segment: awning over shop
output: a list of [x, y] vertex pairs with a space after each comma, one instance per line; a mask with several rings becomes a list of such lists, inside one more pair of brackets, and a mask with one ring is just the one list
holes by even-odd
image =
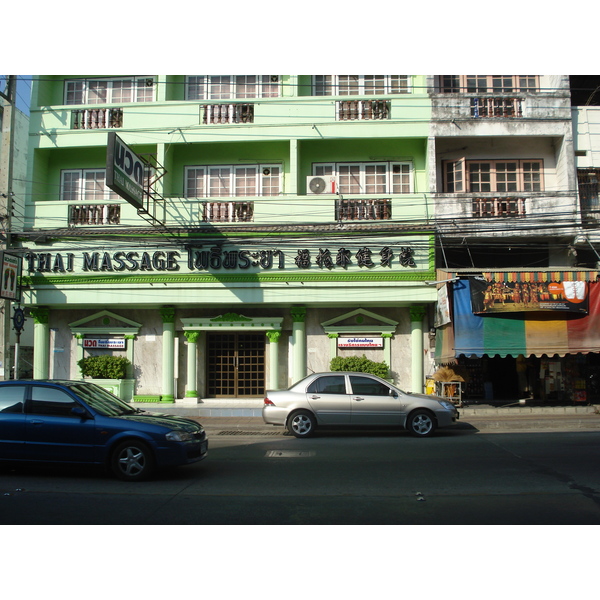
[[470, 283], [469, 279], [461, 279], [453, 283], [453, 322], [439, 329], [436, 344], [436, 362], [446, 362], [461, 355], [477, 357], [498, 355], [502, 357], [524, 355], [547, 356], [595, 352], [600, 352], [600, 283], [589, 283], [589, 313], [584, 315], [545, 313], [521, 313], [497, 315], [477, 315], [472, 313]]
[[557, 271], [529, 271], [514, 270], [510, 271], [493, 271], [483, 272], [482, 275], [486, 280], [496, 282], [550, 282], [577, 281], [596, 282], [599, 275], [598, 271], [565, 270]]

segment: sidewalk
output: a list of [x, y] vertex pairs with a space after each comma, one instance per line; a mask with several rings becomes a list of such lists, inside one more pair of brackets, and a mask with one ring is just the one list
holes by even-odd
[[[504, 406], [474, 405], [459, 408], [460, 417], [457, 427], [461, 429], [474, 429], [482, 431], [532, 431], [555, 430], [567, 431], [580, 430], [600, 430], [600, 406], [529, 406], [508, 401]], [[231, 434], [241, 433], [283, 435], [284, 428], [264, 424], [261, 416], [263, 399], [246, 399], [224, 400], [207, 399], [196, 405], [179, 403], [171, 404], [134, 403], [133, 406], [148, 411], [185, 416], [201, 422], [205, 428]]]

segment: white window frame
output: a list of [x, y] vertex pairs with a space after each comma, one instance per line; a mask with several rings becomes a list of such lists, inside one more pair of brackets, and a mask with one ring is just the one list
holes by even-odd
[[[281, 77], [277, 75], [197, 75], [195, 76], [186, 76], [185, 99], [190, 101], [209, 100], [248, 99], [256, 98], [281, 97]], [[246, 88], [252, 84], [255, 88], [254, 95], [249, 94]], [[250, 78], [255, 78], [255, 82], [251, 83]]]
[[[117, 104], [151, 102], [154, 100], [154, 92], [156, 80], [154, 76], [132, 76], [128, 77], [83, 79], [75, 79], [65, 80], [64, 91], [64, 105], [103, 104]], [[122, 84], [129, 81], [132, 94], [131, 100], [114, 100], [117, 96], [117, 90], [122, 90], [122, 85], [120, 87], [113, 84]], [[94, 96], [94, 91], [97, 85], [105, 86], [106, 94], [106, 98], [100, 99]], [[152, 85], [146, 85], [151, 79]]]
[[[78, 203], [85, 202], [113, 202], [121, 198], [118, 194], [106, 186], [105, 180], [106, 174], [106, 170], [102, 168], [91, 169], [67, 169], [61, 171], [60, 200], [67, 202], [74, 202]], [[89, 194], [86, 185], [86, 176], [95, 174], [101, 178], [102, 185], [94, 194]], [[68, 176], [74, 177], [72, 190], [66, 190]]]
[[[523, 159], [519, 158], [499, 159], [467, 159], [463, 157], [455, 160], [444, 161], [443, 168], [443, 188], [446, 193], [459, 193], [463, 192], [477, 194], [496, 194], [534, 193], [544, 191], [544, 159]], [[476, 164], [490, 164], [489, 191], [472, 191], [473, 184], [470, 175], [471, 171], [470, 166]], [[506, 172], [497, 170], [497, 165], [504, 163], [516, 163], [516, 189], [508, 191], [502, 190], [497, 189], [507, 184], [496, 175]], [[526, 173], [539, 172], [539, 181], [532, 185], [532, 181], [526, 181]], [[540, 164], [539, 171], [525, 170], [525, 166], [532, 163]], [[460, 178], [453, 176], [460, 173]], [[539, 187], [539, 189], [530, 189], [533, 187]], [[451, 174], [453, 179], [448, 179]]]
[[[283, 169], [281, 164], [246, 164], [185, 166], [184, 198], [203, 198], [208, 197], [212, 198], [249, 197], [267, 197], [278, 196], [282, 194]], [[248, 170], [254, 169], [256, 177], [255, 181], [256, 189], [256, 194], [237, 194], [238, 188], [238, 178], [237, 173], [243, 169]], [[215, 195], [211, 193], [211, 178], [215, 177], [217, 169], [227, 174], [224, 186], [228, 193], [219, 193]], [[194, 194], [190, 188], [191, 181], [197, 182], [202, 181], [201, 186], [193, 186], [203, 188], [203, 194]], [[267, 193], [271, 187], [266, 184], [272, 180], [277, 180], [277, 193]], [[274, 168], [279, 172], [275, 175], [270, 174]]]
[[[312, 166], [312, 176], [335, 177], [338, 183], [337, 188], [339, 193], [346, 195], [367, 195], [371, 196], [395, 194], [410, 194], [414, 193], [414, 170], [412, 161], [374, 161], [370, 162], [351, 162], [329, 163], [314, 163]], [[385, 191], [367, 192], [367, 176], [366, 169], [372, 166], [384, 166], [386, 171]], [[359, 168], [359, 175], [358, 186], [360, 191], [349, 191], [346, 186], [342, 186], [340, 182], [340, 168], [350, 166]], [[409, 180], [408, 186], [401, 181], [396, 184], [394, 182], [394, 166], [399, 166], [401, 180], [403, 175], [408, 174]], [[401, 190], [408, 187], [408, 191]], [[408, 173], [403, 170], [408, 169]]]
[[[375, 96], [405, 94], [411, 93], [412, 89], [412, 76], [408, 75], [314, 75], [312, 78], [313, 84], [313, 88], [312, 92], [314, 96], [353, 96], [358, 95], [365, 96]], [[381, 84], [382, 91], [371, 91], [370, 88], [375, 77]]]

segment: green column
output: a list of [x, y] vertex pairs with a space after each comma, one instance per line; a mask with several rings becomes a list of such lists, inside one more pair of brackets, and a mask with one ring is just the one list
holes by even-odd
[[123, 339], [127, 340], [127, 346], [126, 355], [131, 364], [127, 368], [126, 374], [126, 378], [129, 379], [133, 378], [134, 352], [134, 343], [136, 336], [135, 334], [126, 334]]
[[424, 393], [424, 357], [423, 334], [423, 320], [426, 313], [425, 307], [421, 306], [410, 306], [411, 330], [412, 366], [411, 373], [412, 377], [411, 386], [411, 390], [415, 393]]
[[383, 348], [384, 360], [388, 367], [391, 372], [391, 339], [394, 335], [390, 333], [382, 333], [383, 344]]
[[266, 332], [266, 335], [269, 341], [269, 389], [274, 390], [278, 389], [279, 377], [279, 342], [281, 335], [281, 330], [271, 330]]
[[328, 333], [328, 337], [330, 340], [330, 361], [337, 357], [337, 353], [339, 333]]
[[305, 329], [306, 307], [292, 307], [290, 312], [293, 320], [292, 337], [291, 343], [292, 347], [292, 382], [298, 381], [306, 376], [306, 333]]
[[31, 308], [30, 313], [34, 319], [34, 344], [33, 379], [47, 379], [49, 376], [49, 343], [50, 339], [49, 334], [49, 308]]
[[200, 331], [185, 331], [184, 334], [188, 342], [187, 353], [187, 377], [185, 398], [198, 398], [197, 383], [197, 343], [200, 335]]
[[161, 401], [166, 402], [174, 402], [174, 346], [175, 324], [175, 309], [172, 307], [164, 307], [160, 309], [163, 324], [162, 345], [162, 364], [163, 368], [162, 375], [162, 388]]

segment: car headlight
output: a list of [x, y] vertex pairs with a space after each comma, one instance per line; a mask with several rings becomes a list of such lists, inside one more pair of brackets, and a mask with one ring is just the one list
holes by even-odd
[[169, 441], [184, 442], [193, 440], [194, 438], [193, 434], [188, 432], [182, 431], [172, 431], [166, 434], [166, 439]]
[[446, 401], [439, 401], [439, 402], [445, 409], [450, 410], [454, 410], [454, 405]]

